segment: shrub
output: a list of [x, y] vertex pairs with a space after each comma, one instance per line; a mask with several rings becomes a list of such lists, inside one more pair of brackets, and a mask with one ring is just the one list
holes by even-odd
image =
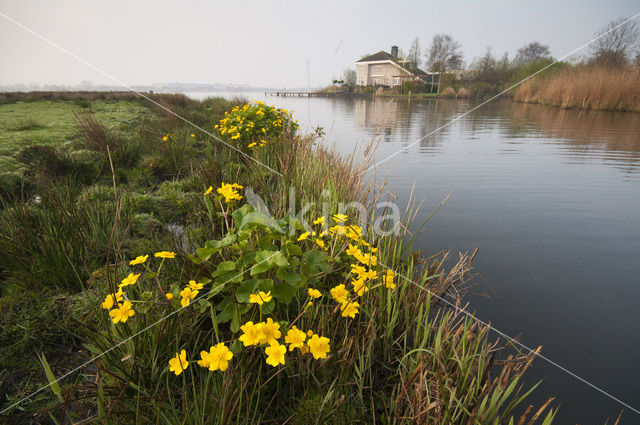
[[260, 101], [255, 101], [246, 105], [241, 108], [238, 106], [234, 107], [231, 112], [225, 112], [225, 117], [214, 127], [219, 129], [221, 135], [226, 135], [242, 150], [265, 146], [270, 141], [280, 139], [285, 131], [294, 134], [298, 127], [297, 123], [293, 120], [290, 112], [283, 109], [279, 109], [268, 105]]

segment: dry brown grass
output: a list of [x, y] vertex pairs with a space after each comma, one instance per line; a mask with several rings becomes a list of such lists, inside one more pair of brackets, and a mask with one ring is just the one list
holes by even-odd
[[566, 68], [545, 78], [534, 78], [525, 82], [516, 90], [514, 99], [518, 101], [570, 108], [640, 112], [640, 71], [636, 68], [609, 68], [586, 66]]

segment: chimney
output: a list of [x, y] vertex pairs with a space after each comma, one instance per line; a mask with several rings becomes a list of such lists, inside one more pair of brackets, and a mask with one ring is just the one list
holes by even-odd
[[398, 46], [395, 46], [395, 45], [391, 47], [391, 56], [395, 58], [399, 57], [398, 56]]

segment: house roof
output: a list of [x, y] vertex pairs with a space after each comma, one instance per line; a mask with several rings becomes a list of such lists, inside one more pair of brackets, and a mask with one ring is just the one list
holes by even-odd
[[376, 53], [365, 57], [356, 62], [356, 63], [363, 62], [380, 61], [385, 60], [394, 60], [395, 58], [391, 55], [388, 53], [384, 51], [380, 51]]
[[384, 51], [380, 51], [376, 53], [365, 57], [357, 61], [356, 63], [370, 62], [379, 61], [383, 61], [387, 60], [392, 61], [402, 68], [415, 75], [419, 76], [424, 75], [428, 75], [427, 73], [417, 68], [413, 70], [407, 67], [400, 61], [395, 57], [388, 53]]

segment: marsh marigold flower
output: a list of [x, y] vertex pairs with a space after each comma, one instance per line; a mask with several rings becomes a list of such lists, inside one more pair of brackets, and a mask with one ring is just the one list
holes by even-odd
[[358, 308], [360, 306], [358, 302], [352, 301], [345, 301], [341, 303], [341, 309], [340, 307], [342, 317], [348, 317], [355, 318], [355, 315], [359, 313]]
[[315, 242], [319, 247], [324, 249], [325, 247], [325, 242], [322, 240], [317, 238], [316, 237]]
[[270, 343], [280, 338], [281, 337], [280, 324], [277, 322], [273, 322], [272, 318], [268, 318], [266, 322], [261, 322], [261, 329], [263, 334], [260, 343]]
[[135, 260], [130, 261], [130, 265], [134, 265], [141, 264], [147, 261], [149, 255], [145, 255], [143, 256], [139, 256], [134, 259]]
[[173, 300], [174, 296], [173, 293], [166, 293], [165, 295], [168, 300]]
[[245, 346], [259, 345], [264, 338], [264, 333], [262, 330], [262, 324], [254, 324], [251, 320], [239, 328], [243, 331], [243, 335], [240, 336], [239, 339], [243, 344]]
[[386, 270], [385, 274], [383, 276], [383, 281], [387, 289], [394, 289], [396, 288], [396, 284], [394, 282], [394, 277], [398, 275], [397, 274], [391, 270]]
[[185, 287], [180, 293], [181, 298], [182, 296], [181, 303], [182, 307], [187, 307], [194, 298], [198, 295], [199, 291], [191, 289], [190, 287]]
[[330, 350], [330, 339], [326, 337], [321, 337], [315, 334], [308, 340], [307, 344], [311, 353], [315, 359], [323, 359], [327, 357], [327, 354]]
[[310, 233], [310, 232], [307, 231], [307, 232], [302, 233], [297, 240], [299, 241], [303, 241], [303, 240], [307, 239]]
[[249, 299], [250, 303], [254, 303], [260, 305], [262, 305], [271, 301], [272, 299], [271, 290], [266, 293], [262, 291], [259, 291], [258, 294], [251, 294], [249, 295]]
[[344, 284], [339, 284], [330, 290], [331, 295], [336, 301], [341, 302], [346, 301], [349, 295], [349, 291], [346, 289]]
[[128, 318], [134, 316], [135, 312], [132, 307], [132, 305], [130, 301], [127, 300], [122, 303], [117, 305], [117, 307], [110, 311], [109, 315], [112, 319], [113, 323], [116, 324], [120, 322], [125, 323], [128, 319]]
[[232, 360], [233, 354], [224, 343], [219, 343], [215, 346], [211, 346], [210, 351], [201, 351], [201, 359], [197, 362], [200, 366], [208, 368], [211, 371], [219, 370], [224, 372], [228, 367], [229, 360]]
[[320, 225], [324, 224], [325, 220], [325, 218], [326, 217], [322, 216], [313, 221], [313, 224], [320, 224]]
[[171, 259], [175, 258], [175, 252], [163, 251], [162, 251], [154, 254], [155, 257], [157, 257], [165, 259]]
[[114, 294], [108, 294], [105, 299], [103, 303], [101, 303], [101, 308], [104, 309], [110, 309], [115, 305], [113, 304], [117, 304], [123, 300], [123, 295], [125, 295], [125, 293], [120, 289]]
[[180, 353], [176, 353], [176, 357], [169, 360], [170, 369], [169, 370], [175, 373], [177, 377], [188, 367], [189, 363], [186, 359], [186, 352], [183, 348]]
[[352, 283], [354, 288], [354, 292], [356, 292], [358, 296], [362, 296], [365, 293], [369, 291], [369, 288], [366, 283], [364, 279], [356, 279], [352, 281]]
[[316, 299], [321, 297], [322, 295], [320, 291], [316, 289], [312, 288], [308, 288], [308, 295], [312, 298]]
[[209, 195], [213, 190], [213, 187], [212, 186], [208, 186], [210, 187], [202, 194], [205, 196]]
[[294, 325], [287, 333], [285, 337], [285, 343], [289, 343], [289, 351], [293, 351], [296, 348], [302, 349], [304, 345], [304, 341], [306, 340], [306, 333], [300, 330]]
[[235, 183], [231, 184], [227, 184], [222, 181], [222, 185], [216, 191], [225, 198], [225, 203], [229, 203], [234, 200], [241, 200], [242, 196], [238, 193], [236, 189], [241, 189], [244, 187]]
[[285, 365], [285, 360], [284, 356], [287, 350], [285, 346], [280, 344], [275, 340], [270, 343], [270, 345], [264, 350], [267, 355], [266, 363], [276, 368], [279, 364]]
[[196, 281], [192, 280], [190, 280], [187, 286], [193, 290], [197, 291], [203, 289], [203, 286], [205, 286], [201, 283], [196, 283]]
[[345, 223], [348, 218], [348, 216], [343, 214], [334, 214], [333, 217], [334, 221], [340, 223]]
[[132, 285], [136, 283], [140, 275], [141, 274], [136, 274], [130, 273], [126, 278], [122, 280], [119, 286], [120, 289], [127, 286]]

